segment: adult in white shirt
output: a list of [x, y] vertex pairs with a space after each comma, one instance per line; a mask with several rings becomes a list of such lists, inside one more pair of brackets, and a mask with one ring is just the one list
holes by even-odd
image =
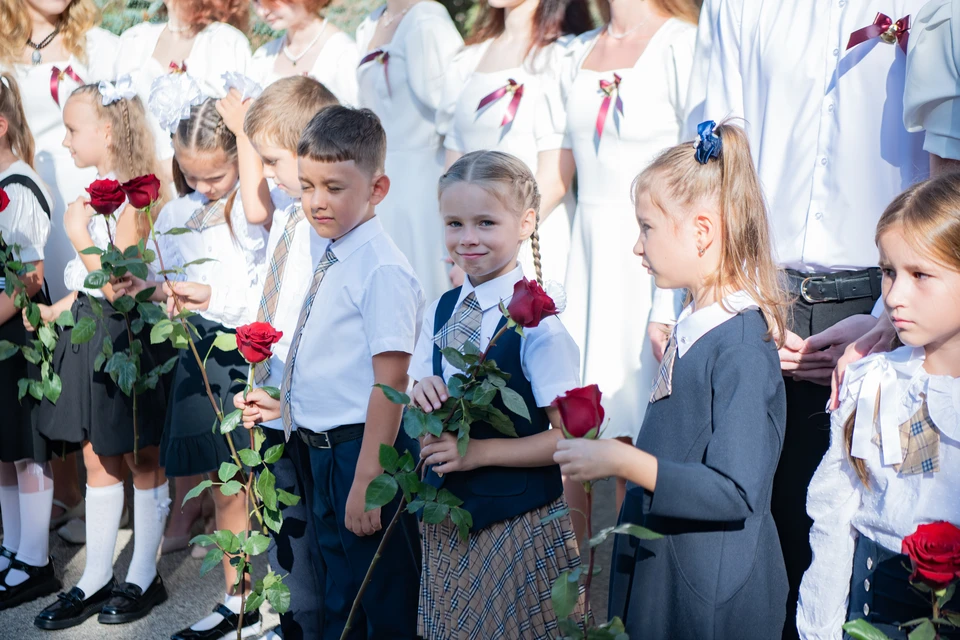
[[[873, 24], [879, 12], [889, 17], [892, 24], [918, 12], [924, 0], [888, 0], [811, 2], [807, 0], [708, 0], [702, 13], [700, 42], [710, 45], [697, 56], [709, 56], [709, 63], [699, 67], [706, 87], [703, 115], [718, 121], [728, 116], [743, 117], [769, 207], [775, 247], [781, 266], [789, 270], [791, 286], [796, 296], [792, 329], [781, 352], [788, 402], [788, 429], [774, 487], [773, 506], [791, 586], [786, 620], [792, 620], [800, 580], [810, 561], [808, 533], [811, 522], [805, 513], [806, 488], [829, 443], [829, 416], [823, 410], [830, 396], [830, 376], [843, 349], [878, 323], [870, 313], [881, 290], [874, 233], [878, 218], [896, 194], [927, 175], [928, 159], [919, 135], [908, 133], [902, 124], [906, 33], [893, 31], [882, 38], [860, 30]], [[784, 638], [796, 637], [794, 626], [787, 623]]]

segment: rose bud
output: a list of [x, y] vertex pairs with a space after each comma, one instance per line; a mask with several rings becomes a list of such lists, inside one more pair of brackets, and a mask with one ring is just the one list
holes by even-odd
[[558, 409], [565, 429], [572, 437], [582, 438], [588, 435], [591, 431], [599, 429], [603, 422], [605, 413], [601, 403], [602, 394], [597, 385], [593, 384], [586, 387], [576, 388], [557, 398], [550, 405]]
[[261, 322], [256, 322], [236, 328], [237, 349], [249, 364], [257, 364], [266, 360], [271, 356], [272, 346], [280, 340], [283, 334], [272, 327], [269, 323]]
[[125, 201], [126, 197], [120, 188], [120, 184], [116, 180], [108, 179], [101, 179], [93, 182], [86, 190], [90, 197], [90, 205], [98, 214], [105, 215], [109, 215], [115, 212]]
[[127, 182], [123, 183], [120, 187], [129, 202], [134, 208], [144, 210], [158, 200], [161, 184], [155, 175], [151, 174], [149, 175], [136, 177]]
[[515, 284], [513, 295], [507, 309], [510, 318], [518, 325], [524, 328], [530, 328], [537, 327], [544, 318], [558, 314], [558, 312], [553, 300], [536, 281], [530, 281], [525, 278]]

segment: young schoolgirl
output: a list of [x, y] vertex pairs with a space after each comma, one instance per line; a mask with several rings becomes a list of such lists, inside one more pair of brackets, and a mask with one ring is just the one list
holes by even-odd
[[253, 4], [257, 14], [273, 31], [285, 31], [284, 35], [261, 46], [253, 55], [250, 76], [265, 87], [283, 77], [307, 75], [322, 83], [344, 104], [355, 105], [357, 101], [357, 66], [360, 60], [359, 50], [351, 37], [329, 22], [324, 12], [331, 0], [258, 0]]
[[[960, 260], [960, 177], [948, 173], [910, 187], [890, 204], [877, 223], [876, 240], [880, 255], [884, 307], [903, 346], [889, 353], [876, 354], [849, 366], [845, 374], [839, 409], [831, 415], [831, 444], [809, 487], [806, 510], [814, 522], [809, 536], [814, 558], [801, 583], [797, 625], [801, 638], [840, 640], [844, 622], [864, 618], [893, 639], [905, 639], [910, 628], [897, 628], [903, 622], [932, 615], [928, 594], [920, 594], [908, 583], [910, 560], [900, 552], [903, 539], [925, 523], [945, 521], [960, 525], [959, 469], [955, 464], [960, 453]], [[958, 637], [956, 630], [942, 626], [939, 637]], [[944, 608], [958, 609], [960, 598], [954, 597]]]
[[634, 195], [641, 234], [634, 251], [660, 288], [687, 289], [690, 300], [672, 332], [635, 446], [615, 440], [560, 440], [555, 458], [567, 478], [585, 481], [616, 475], [629, 481], [619, 522], [642, 525], [664, 536], [656, 541], [618, 536], [613, 555], [609, 616], [621, 616], [631, 637], [765, 640], [781, 637], [788, 585], [777, 532], [770, 513], [771, 492], [785, 427], [785, 395], [774, 336], [783, 336], [786, 304], [772, 256], [766, 210], [744, 131], [736, 126], [706, 122], [698, 145], [684, 144], [663, 151], [636, 180]]
[[[72, 345], [72, 328], [63, 328], [55, 349], [53, 365], [62, 382], [62, 392], [56, 404], [43, 399], [39, 414], [39, 432], [61, 449], [82, 449], [87, 474], [86, 509], [86, 565], [78, 583], [35, 617], [36, 627], [50, 630], [74, 627], [98, 612], [101, 624], [119, 624], [139, 619], [166, 599], [166, 590], [156, 568], [156, 557], [170, 499], [167, 481], [158, 460], [164, 398], [162, 387], [138, 395], [138, 442], [134, 442], [132, 398], [121, 392], [107, 373], [93, 366], [105, 340], [113, 343], [115, 351], [128, 347], [127, 325], [111, 304], [120, 294], [109, 284], [98, 290], [85, 289], [84, 282], [88, 272], [101, 268], [99, 256], [78, 253], [93, 245], [105, 250], [110, 239], [123, 250], [145, 238], [150, 225], [129, 203], [120, 207], [110, 221], [96, 213], [82, 198], [69, 206], [63, 222], [76, 254], [65, 270], [64, 279], [72, 293], [49, 306], [41, 305], [42, 319], [50, 323], [68, 309], [76, 322], [88, 317], [96, 321], [96, 332], [89, 342]], [[128, 95], [109, 82], [79, 87], [66, 101], [64, 120], [67, 133], [63, 143], [80, 167], [94, 166], [98, 176], [122, 182], [157, 171], [155, 149], [142, 104], [132, 91]], [[123, 481], [129, 469], [134, 477], [134, 553], [125, 580], [119, 585], [113, 575], [113, 558], [124, 500]], [[146, 371], [156, 365], [151, 348], [143, 349], [140, 366]], [[102, 307], [102, 319], [94, 310], [94, 305]]]
[[[0, 397], [5, 408], [4, 424], [0, 441], [0, 506], [4, 535], [0, 553], [0, 609], [7, 609], [61, 589], [48, 556], [48, 533], [53, 495], [53, 480], [46, 441], [36, 431], [37, 402], [28, 393], [22, 400], [18, 399], [19, 380], [25, 378], [39, 379], [39, 372], [19, 352], [0, 363]], [[43, 268], [44, 248], [50, 229], [51, 198], [33, 168], [34, 140], [27, 124], [18, 87], [12, 75], [4, 73], [0, 75], [0, 186], [9, 202], [0, 214], [0, 248], [20, 246], [13, 258], [34, 266], [35, 271], [22, 277], [34, 302], [47, 302], [43, 292]], [[3, 293], [0, 297], [0, 338], [22, 346], [34, 337], [25, 331], [13, 298]]]
[[[508, 386], [523, 397], [531, 415], [531, 422], [511, 415], [519, 438], [505, 438], [487, 424], [474, 423], [465, 457], [458, 454], [455, 436], [425, 437], [421, 454], [427, 466], [427, 482], [456, 494], [474, 519], [468, 542], [462, 542], [452, 521], [422, 525], [423, 563], [420, 590], [418, 634], [428, 640], [454, 637], [547, 639], [557, 636], [557, 619], [543, 598], [560, 572], [579, 565], [578, 548], [569, 515], [554, 516], [565, 507], [560, 470], [551, 458], [561, 435], [559, 412], [549, 404], [557, 397], [579, 385], [579, 351], [557, 317], [547, 317], [537, 328], [525, 329], [525, 338], [512, 331], [503, 335], [488, 354], [510, 377]], [[524, 277], [517, 260], [521, 245], [535, 234], [540, 195], [532, 173], [523, 161], [500, 151], [470, 152], [455, 162], [439, 181], [439, 198], [448, 253], [467, 275], [463, 286], [447, 292], [428, 309], [410, 368], [414, 402], [427, 413], [439, 408], [448, 396], [446, 381], [457, 371], [442, 358], [436, 338], [451, 319], [458, 318], [471, 329], [457, 334], [477, 332], [482, 351], [505, 321], [498, 306], [509, 303], [515, 284]], [[463, 347], [455, 341], [446, 346]]]

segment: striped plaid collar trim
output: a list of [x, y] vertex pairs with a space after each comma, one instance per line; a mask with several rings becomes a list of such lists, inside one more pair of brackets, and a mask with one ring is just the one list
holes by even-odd
[[481, 311], [485, 312], [498, 306], [502, 302], [507, 305], [512, 297], [515, 284], [525, 276], [519, 264], [515, 269], [504, 275], [476, 286], [471, 283], [469, 277], [465, 278], [455, 309], [459, 307], [463, 301], [471, 292], [475, 292]]

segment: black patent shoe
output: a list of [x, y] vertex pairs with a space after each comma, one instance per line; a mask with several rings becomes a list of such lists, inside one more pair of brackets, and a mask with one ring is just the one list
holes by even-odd
[[167, 600], [167, 594], [161, 576], [157, 575], [145, 592], [136, 584], [127, 582], [120, 585], [112, 591], [111, 597], [103, 607], [97, 620], [102, 624], [119, 624], [131, 622], [144, 617], [151, 611], [153, 607]]
[[2, 580], [4, 590], [0, 592], [0, 610], [5, 610], [50, 594], [62, 589], [60, 581], [56, 578], [52, 561], [48, 559], [48, 563], [42, 567], [35, 567], [14, 559], [9, 569], [18, 569], [29, 576], [25, 582], [12, 586], [7, 586], [6, 581], [9, 571], [4, 573]]
[[13, 562], [15, 558], [15, 554], [16, 553], [1, 545], [0, 546], [0, 557], [6, 558], [8, 561], [8, 565], [7, 569], [0, 571], [0, 576], [6, 573], [9, 569], [9, 567]]
[[[223, 620], [213, 628], [205, 631], [196, 631], [189, 627], [171, 636], [171, 640], [229, 640], [237, 637], [238, 614], [233, 612], [223, 604], [218, 604], [212, 611], [223, 616]], [[258, 609], [253, 611], [243, 614], [243, 626], [241, 630], [241, 638], [253, 637], [259, 635], [261, 628], [261, 617]]]
[[58, 594], [58, 600], [46, 608], [35, 618], [35, 627], [46, 630], [56, 630], [68, 628], [81, 624], [88, 618], [100, 612], [106, 602], [110, 599], [112, 591], [117, 587], [116, 579], [112, 578], [107, 584], [87, 599], [84, 592], [77, 587], [71, 588], [68, 592]]

